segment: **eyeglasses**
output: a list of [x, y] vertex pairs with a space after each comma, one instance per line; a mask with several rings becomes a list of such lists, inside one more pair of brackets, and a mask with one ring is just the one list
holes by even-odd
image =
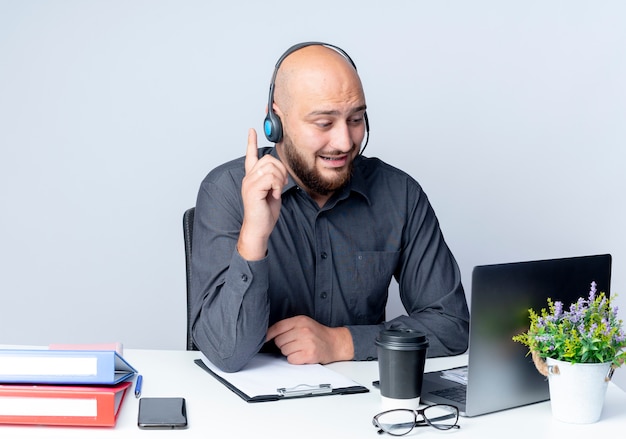
[[[416, 427], [430, 426], [440, 430], [447, 430], [461, 427], [457, 424], [459, 413], [457, 407], [451, 405], [435, 404], [419, 410], [401, 409], [395, 409], [386, 411], [378, 414], [373, 417], [372, 422], [375, 427], [379, 429], [378, 434], [386, 433], [395, 436], [402, 436], [407, 434]], [[417, 419], [419, 414], [422, 419]]]

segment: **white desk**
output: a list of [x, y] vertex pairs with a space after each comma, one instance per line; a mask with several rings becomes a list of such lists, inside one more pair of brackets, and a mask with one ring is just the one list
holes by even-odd
[[[136, 426], [138, 401], [132, 393], [126, 396], [115, 428], [73, 428], [0, 425], [0, 438], [163, 438], [290, 438], [392, 438], [386, 435], [379, 436], [371, 423], [372, 416], [380, 411], [380, 392], [371, 386], [372, 381], [378, 379], [378, 362], [343, 362], [328, 366], [369, 388], [371, 392], [363, 394], [326, 396], [250, 404], [245, 402], [192, 361], [202, 355], [198, 352], [182, 351], [135, 350], [126, 348], [124, 356], [144, 377], [143, 396], [181, 396], [187, 398], [189, 426], [186, 430], [165, 430], [151, 431], [141, 430]], [[440, 437], [452, 435], [456, 438], [507, 438], [610, 437], [626, 428], [626, 393], [610, 383], [601, 419], [598, 423], [586, 425], [570, 425], [554, 420], [551, 415], [549, 402], [542, 403], [473, 418], [460, 418], [461, 429], [443, 432], [428, 428], [417, 428], [406, 437]], [[456, 366], [464, 363], [465, 357], [427, 360], [427, 371]]]

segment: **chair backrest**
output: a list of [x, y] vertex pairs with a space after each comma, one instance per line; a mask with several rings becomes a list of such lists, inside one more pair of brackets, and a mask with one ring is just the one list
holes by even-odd
[[185, 211], [183, 215], [183, 230], [185, 254], [186, 274], [187, 320], [187, 341], [186, 350], [198, 350], [194, 344], [192, 339], [191, 328], [191, 296], [190, 292], [191, 280], [191, 261], [192, 247], [193, 227], [195, 212], [195, 206]]

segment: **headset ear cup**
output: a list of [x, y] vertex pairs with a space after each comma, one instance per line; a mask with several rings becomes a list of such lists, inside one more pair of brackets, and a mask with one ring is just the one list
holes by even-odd
[[282, 139], [282, 125], [280, 119], [273, 111], [269, 111], [265, 119], [264, 124], [264, 132], [266, 137], [270, 142], [277, 143]]

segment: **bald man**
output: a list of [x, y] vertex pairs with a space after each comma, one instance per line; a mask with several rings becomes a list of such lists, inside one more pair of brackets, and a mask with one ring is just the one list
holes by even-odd
[[[327, 363], [344, 360], [376, 359], [375, 338], [382, 328], [417, 328], [429, 337], [429, 357], [462, 353], [467, 349], [469, 314], [458, 267], [444, 240], [431, 205], [419, 184], [409, 175], [383, 162], [358, 154], [366, 133], [366, 103], [361, 81], [351, 61], [330, 46], [311, 43], [285, 56], [276, 74], [272, 109], [282, 122], [283, 136], [273, 147], [258, 148], [256, 131], [249, 130], [246, 155], [216, 168], [202, 181], [196, 204], [192, 261], [192, 334], [195, 345], [217, 366], [226, 372], [238, 371], [265, 346], [280, 350], [292, 364]], [[385, 322], [385, 308], [392, 275], [399, 282], [401, 300], [408, 314]]]

